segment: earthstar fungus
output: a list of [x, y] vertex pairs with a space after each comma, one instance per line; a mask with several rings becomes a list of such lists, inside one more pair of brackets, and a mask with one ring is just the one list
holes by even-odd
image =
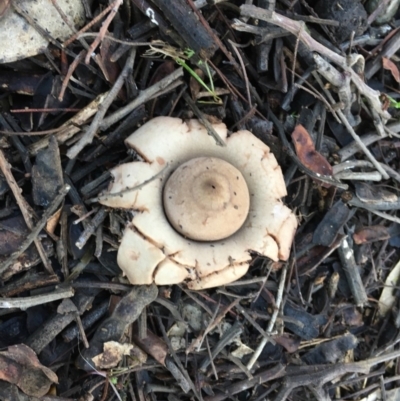
[[[196, 120], [183, 121], [177, 118], [158, 117], [149, 121], [133, 133], [126, 141], [127, 146], [135, 150], [144, 160], [122, 164], [111, 170], [114, 180], [107, 194], [99, 199], [102, 204], [116, 208], [132, 209], [136, 213], [126, 228], [118, 252], [117, 262], [131, 283], [137, 285], [154, 283], [162, 285], [186, 282], [189, 288], [200, 289], [223, 285], [239, 279], [247, 272], [251, 259], [250, 250], [275, 260], [287, 260], [297, 224], [294, 214], [280, 201], [287, 193], [280, 167], [267, 146], [248, 131], [239, 131], [228, 136], [227, 127], [222, 123], [212, 125], [227, 146], [218, 146], [202, 124]], [[139, 186], [137, 190], [126, 190]]]

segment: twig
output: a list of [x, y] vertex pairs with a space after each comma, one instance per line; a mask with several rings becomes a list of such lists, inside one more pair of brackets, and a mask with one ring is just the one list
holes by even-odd
[[[67, 25], [71, 30], [72, 32], [76, 32], [76, 30], [74, 26], [72, 21], [70, 21], [68, 17], [60, 7], [57, 1], [58, 0], [51, 0], [52, 3], [61, 17], [62, 19]], [[80, 42], [83, 47], [87, 50], [89, 49], [89, 46], [85, 39], [79, 39]], [[85, 3], [85, 1], [82, 1], [82, 3]]]
[[340, 172], [348, 170], [355, 168], [362, 168], [366, 167], [371, 168], [374, 166], [369, 161], [363, 160], [349, 160], [342, 163], [333, 166], [332, 168], [333, 174], [334, 176]]
[[[26, 108], [24, 109], [12, 109], [11, 108], [10, 113], [42, 113], [61, 112], [77, 112], [81, 110], [82, 109], [76, 108]], [[31, 134], [30, 132], [26, 132], [25, 134]]]
[[[215, 33], [211, 28], [208, 22], [203, 15], [195, 6], [192, 0], [186, 0], [192, 8], [194, 12], [197, 16], [207, 31], [224, 54], [232, 64], [233, 67], [239, 76], [244, 79], [241, 68], [240, 67], [233, 56], [228, 50], [220, 38]], [[257, 92], [253, 86], [249, 83], [249, 88], [252, 95], [255, 99], [259, 105], [263, 104], [262, 100]]]
[[58, 99], [61, 103], [62, 102], [64, 97], [65, 92], [68, 86], [69, 81], [73, 73], [77, 67], [83, 59], [85, 54], [85, 50], [82, 50], [74, 59], [72, 63], [70, 64], [67, 72], [63, 80], [63, 81], [59, 94]]
[[339, 100], [343, 103], [343, 112], [353, 127], [359, 124], [359, 117], [357, 121], [351, 112], [351, 108], [353, 103], [353, 98], [350, 87], [350, 77], [347, 72], [341, 73], [335, 68], [320, 56], [318, 54], [314, 54], [314, 60], [316, 64], [318, 72], [329, 82], [337, 88]]
[[[218, 327], [221, 323], [221, 322], [231, 310], [235, 306], [240, 302], [239, 297], [232, 302], [220, 311], [219, 310], [220, 304], [218, 304], [216, 309], [208, 324], [203, 333], [200, 334], [198, 338], [194, 341], [192, 343], [186, 350], [187, 354], [191, 352], [196, 348], [196, 351], [200, 351], [203, 342], [209, 333]], [[184, 292], [188, 293], [187, 291]]]
[[376, 204], [372, 203], [363, 202], [358, 198], [354, 196], [348, 203], [353, 206], [359, 207], [372, 211], [382, 210], [386, 211], [395, 210], [400, 210], [400, 200], [398, 199], [397, 201], [393, 202], [383, 201], [383, 200]]
[[[119, 43], [130, 47], [133, 46], [137, 47], [138, 46], [149, 46], [153, 45], [159, 41], [155, 40], [150, 42], [138, 42], [118, 39], [110, 35], [104, 35], [103, 39], [107, 39], [112, 42]], [[90, 33], [81, 33], [78, 37], [78, 39], [88, 37], [90, 38], [97, 37], [97, 33], [88, 32]], [[113, 61], [118, 61], [116, 60], [110, 60]]]
[[305, 82], [306, 82], [309, 77], [311, 73], [315, 68], [314, 66], [311, 66], [300, 76], [297, 75], [297, 80], [294, 84], [285, 95], [283, 100], [281, 103], [281, 108], [284, 110], [289, 111], [290, 109], [290, 105], [294, 96], [296, 93], [298, 88]]
[[172, 91], [179, 86], [184, 84], [184, 81], [180, 79], [178, 79], [163, 89], [149, 97], [147, 100], [148, 101], [153, 100], [159, 97], [163, 96], [168, 93]]
[[[100, 105], [104, 100], [107, 96], [109, 92], [106, 92], [99, 95], [79, 112], [74, 116], [57, 129], [55, 136], [59, 145], [65, 142], [76, 134], [81, 131], [80, 127], [88, 121], [98, 110]], [[30, 155], [34, 156], [42, 149], [49, 145], [49, 137], [45, 137], [35, 142], [31, 145], [28, 148]]]
[[263, 336], [265, 340], [271, 342], [271, 344], [276, 345], [275, 339], [274, 341], [272, 337], [272, 336], [265, 332], [262, 328], [256, 321], [256, 320], [251, 317], [243, 307], [239, 304], [235, 307], [249, 322], [249, 323], [253, 325], [256, 330]]
[[[27, 226], [31, 231], [33, 228], [33, 221], [32, 217], [29, 212], [30, 206], [26, 201], [21, 194], [21, 190], [14, 178], [12, 173], [10, 164], [7, 161], [1, 149], [0, 150], [0, 168], [15, 198], [23, 216]], [[41, 242], [36, 236], [34, 242], [40, 256], [46, 269], [47, 269], [50, 274], [55, 274]], [[4, 271], [6, 269], [4, 268], [0, 270], [0, 271]]]
[[[274, 309], [266, 331], [267, 334], [271, 334], [275, 324], [277, 318], [280, 311], [286, 279], [286, 277], [289, 265], [287, 262], [283, 267], [281, 275], [278, 289], [276, 297], [276, 301]], [[268, 341], [268, 338], [263, 337], [260, 343], [251, 358], [247, 365], [247, 369], [250, 371], [260, 355]], [[290, 262], [293, 263], [294, 259]]]
[[311, 37], [307, 31], [301, 29], [301, 24], [275, 12], [268, 12], [260, 8], [250, 5], [243, 5], [240, 7], [241, 11], [241, 15], [266, 21], [281, 27], [287, 30], [296, 36], [298, 35], [300, 40], [311, 50], [319, 53], [332, 61], [348, 72], [353, 82], [362, 95], [364, 95], [370, 104], [385, 121], [391, 117], [387, 111], [382, 109], [379, 92], [374, 90], [366, 84], [363, 80], [352, 68], [348, 66], [346, 58], [329, 49]]
[[[295, 88], [299, 88], [315, 97], [316, 99], [321, 101], [332, 114], [335, 119], [340, 123], [340, 119], [339, 118], [336, 114], [336, 112], [331, 105], [324, 97], [323, 95], [319, 93], [316, 89], [312, 87], [311, 89], [299, 84], [296, 83], [294, 84]], [[308, 84], [310, 83], [306, 82], [304, 83]]]
[[306, 22], [314, 23], [320, 25], [326, 25], [330, 26], [335, 27], [339, 26], [339, 21], [338, 21], [327, 19], [318, 18], [312, 15], [308, 16], [298, 14], [287, 11], [286, 15], [294, 19], [295, 20]]
[[118, 197], [120, 197], [125, 194], [131, 192], [135, 191], [140, 189], [149, 183], [153, 181], [162, 175], [165, 171], [168, 166], [168, 162], [165, 167], [156, 174], [143, 182], [142, 183], [130, 188], [127, 188], [122, 191], [115, 193], [109, 193], [93, 198], [90, 199], [86, 202], [91, 203], [98, 202], [103, 200], [106, 201], [111, 198]]
[[109, 14], [105, 20], [104, 20], [100, 29], [98, 35], [94, 41], [92, 43], [89, 48], [85, 59], [85, 64], [89, 64], [91, 58], [95, 50], [103, 39], [105, 35], [107, 32], [108, 27], [111, 23], [115, 16], [119, 8], [123, 1], [124, 0], [115, 0], [111, 5], [112, 7]]
[[75, 244], [78, 249], [82, 249], [85, 245], [92, 234], [94, 234], [96, 230], [105, 219], [107, 217], [107, 213], [105, 208], [100, 208], [100, 209], [96, 214], [91, 221], [87, 222], [87, 226]]
[[[375, 158], [369, 150], [364, 144], [356, 133], [346, 117], [341, 110], [337, 110], [337, 114], [347, 129], [347, 130], [353, 138], [359, 145], [361, 149], [365, 154], [374, 166], [381, 174], [384, 179], [388, 179], [390, 178], [386, 171], [382, 167], [381, 165]], [[320, 78], [316, 72], [312, 73], [331, 103], [335, 103], [333, 97], [330, 92], [326, 90]]]
[[376, 171], [368, 172], [359, 172], [344, 171], [334, 174], [335, 179], [345, 180], [374, 181], [378, 182], [382, 180], [382, 177], [380, 173]]
[[378, 205], [370, 204], [365, 203], [354, 197], [353, 199], [348, 202], [350, 205], [362, 208], [378, 216], [393, 222], [400, 224], [400, 218], [381, 211], [380, 210], [400, 210], [400, 201], [392, 203], [394, 204], [386, 202], [382, 204]]
[[[385, 134], [381, 136], [376, 134], [373, 132], [364, 135], [360, 137], [360, 138], [366, 147], [386, 137], [391, 135], [396, 136], [400, 129], [400, 122], [395, 122], [397, 123], [390, 124], [385, 127]], [[356, 153], [360, 151], [360, 147], [356, 141], [354, 141], [349, 144], [343, 147], [337, 152], [340, 157], [340, 161], [344, 161], [352, 157]]]
[[326, 383], [335, 379], [348, 373], [367, 373], [373, 366], [399, 357], [400, 355], [400, 351], [394, 351], [392, 353], [368, 359], [368, 360], [358, 362], [344, 363], [333, 365], [296, 366], [290, 366], [286, 368], [286, 379], [283, 387], [274, 399], [282, 401], [286, 399], [292, 389], [302, 386], [313, 386], [321, 390]]
[[28, 132], [20, 131], [21, 132], [8, 131], [0, 130], [0, 134], [8, 136], [36, 136], [47, 135], [57, 133], [66, 128], [64, 127], [60, 127], [58, 128], [40, 131], [32, 131]]
[[72, 297], [74, 294], [74, 290], [70, 287], [67, 288], [54, 291], [56, 292], [39, 295], [25, 297], [19, 298], [0, 298], [0, 308], [19, 308], [24, 310], [33, 306], [40, 305], [58, 300]]
[[79, 37], [79, 35], [91, 28], [94, 25], [110, 11], [114, 6], [115, 1], [112, 3], [98, 15], [91, 21], [80, 30], [74, 34], [67, 40], [61, 45], [64, 47], [66, 47], [75, 40]]
[[365, 75], [366, 79], [370, 79], [382, 66], [382, 57], [390, 58], [399, 50], [400, 46], [400, 30], [386, 43], [383, 49], [380, 53], [379, 56], [375, 57], [373, 61], [368, 62], [367, 66], [365, 70]]
[[387, 172], [390, 177], [400, 183], [400, 176], [399, 172], [387, 165], [382, 163], [380, 163], [383, 169]]
[[243, 73], [243, 78], [245, 82], [247, 95], [249, 107], [251, 109], [252, 107], [250, 91], [249, 86], [249, 82], [243, 60], [237, 48], [237, 44], [232, 41], [233, 40], [228, 39], [228, 40], [237, 56], [241, 66]]
[[184, 367], [173, 348], [165, 330], [164, 326], [159, 315], [157, 315], [156, 318], [161, 332], [170, 352], [174, 362], [168, 357], [165, 362], [168, 369], [177, 381], [184, 392], [187, 393], [191, 388], [197, 400], [202, 400], [197, 389], [190, 377], [187, 371]]
[[278, 363], [277, 365], [271, 368], [261, 372], [253, 376], [253, 379], [245, 379], [234, 383], [230, 385], [229, 390], [228, 387], [224, 393], [219, 392], [214, 395], [209, 396], [202, 399], [205, 401], [222, 401], [228, 398], [233, 399], [234, 395], [246, 390], [281, 377], [285, 376], [285, 365]]
[[368, 25], [371, 26], [376, 19], [378, 17], [384, 12], [387, 6], [390, 2], [392, 0], [381, 0], [378, 4], [378, 5], [375, 9], [369, 16], [367, 20]]
[[182, 96], [184, 99], [188, 104], [194, 113], [200, 121], [206, 128], [208, 132], [209, 135], [213, 137], [217, 144], [218, 145], [223, 147], [227, 145], [226, 144], [221, 138], [216, 131], [210, 122], [205, 117], [203, 113], [197, 106], [195, 103], [185, 91]]
[[359, 267], [357, 266], [355, 261], [353, 249], [350, 248], [349, 243], [347, 238], [345, 238], [338, 249], [340, 257], [350, 290], [354, 298], [354, 300], [357, 306], [364, 306], [368, 301], [368, 297], [360, 275]]
[[243, 325], [237, 320], [232, 327], [226, 331], [214, 347], [210, 357], [208, 356], [202, 361], [198, 370], [205, 371], [208, 366], [215, 357], [221, 352], [223, 348], [237, 337], [240, 336], [243, 331]]
[[389, 215], [388, 213], [381, 212], [376, 210], [368, 209], [371, 213], [373, 213], [378, 216], [390, 221], [394, 222], [398, 224], [400, 224], [400, 218], [396, 216]]
[[54, 199], [49, 206], [45, 211], [37, 224], [31, 232], [26, 238], [20, 246], [17, 251], [12, 254], [5, 262], [0, 265], [0, 274], [7, 270], [18, 258], [31, 244], [35, 240], [40, 241], [36, 238], [40, 232], [45, 226], [47, 222], [50, 217], [57, 209], [70, 189], [70, 185], [65, 184], [61, 189], [58, 195]]
[[98, 110], [90, 126], [86, 131], [80, 140], [72, 147], [68, 150], [67, 155], [70, 159], [75, 158], [78, 154], [86, 145], [91, 143], [108, 109], [118, 94], [124, 83], [126, 78], [131, 72], [133, 68], [134, 61], [136, 53], [136, 48], [133, 48], [126, 62], [124, 67], [115, 83], [102, 103], [99, 105]]
[[103, 121], [100, 125], [100, 130], [105, 130], [120, 120], [132, 111], [141, 105], [148, 101], [149, 98], [155, 95], [167, 87], [172, 83], [183, 75], [183, 71], [182, 66], [172, 73], [155, 84], [148, 88], [144, 90], [132, 101], [124, 107], [119, 109], [119, 110], [103, 120]]

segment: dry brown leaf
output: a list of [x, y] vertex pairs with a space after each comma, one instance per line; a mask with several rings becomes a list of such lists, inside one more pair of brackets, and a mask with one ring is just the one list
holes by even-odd
[[399, 70], [396, 65], [396, 64], [391, 61], [390, 59], [383, 57], [382, 58], [383, 68], [390, 71], [394, 79], [399, 83], [400, 81], [400, 75]]
[[147, 335], [144, 339], [137, 335], [133, 335], [133, 339], [136, 344], [148, 354], [152, 356], [156, 361], [165, 366], [165, 360], [168, 354], [168, 348], [166, 344], [163, 340], [153, 333], [147, 329]]
[[[292, 137], [296, 152], [296, 153], [302, 164], [317, 174], [332, 176], [332, 168], [326, 158], [316, 151], [313, 141], [306, 129], [300, 124], [295, 127], [295, 129], [292, 134]], [[324, 184], [320, 184], [324, 186], [328, 186], [330, 185]]]
[[18, 250], [26, 236], [28, 235], [29, 231], [26, 226], [25, 222], [22, 216], [18, 214], [18, 216], [8, 218], [2, 221], [2, 228], [0, 231], [0, 255], [8, 255]]
[[149, 86], [153, 85], [161, 80], [175, 71], [175, 64], [172, 60], [167, 60], [162, 63], [162, 64], [158, 66], [151, 78], [149, 82]]
[[104, 75], [108, 82], [112, 84], [116, 81], [121, 71], [118, 63], [111, 61], [111, 56], [115, 49], [115, 46], [113, 46], [113, 42], [108, 38], [104, 38], [100, 47], [100, 54], [99, 59], [101, 60], [99, 65]]
[[27, 395], [35, 397], [42, 397], [48, 392], [52, 383], [58, 383], [58, 377], [54, 372], [41, 364], [38, 359], [34, 351], [29, 347], [23, 344], [8, 347], [8, 351], [0, 352], [0, 379], [16, 385]]
[[377, 225], [375, 226], [371, 226], [362, 228], [356, 231], [353, 235], [353, 240], [357, 245], [367, 243], [371, 243], [377, 241], [389, 239], [391, 236], [386, 227]]
[[247, 346], [246, 344], [242, 343], [240, 339], [236, 339], [234, 342], [235, 345], [239, 347], [237, 348], [231, 352], [231, 355], [236, 358], [242, 359], [245, 356], [254, 353], [254, 350]]
[[46, 230], [52, 234], [54, 234], [54, 232], [57, 226], [61, 215], [62, 209], [62, 207], [60, 207], [48, 220], [46, 224]]
[[[198, 95], [202, 88], [201, 84], [198, 82], [199, 81], [192, 76], [191, 75], [189, 85], [191, 94], [193, 99], [197, 99], [197, 95]], [[204, 79], [204, 72], [201, 70], [197, 68], [193, 71], [202, 79]]]
[[363, 325], [363, 314], [358, 311], [356, 306], [350, 306], [352, 307], [345, 308], [341, 311], [341, 315], [344, 322], [346, 326], [359, 327]]
[[123, 356], [130, 356], [129, 362], [128, 364], [130, 368], [140, 365], [147, 361], [147, 356], [142, 350], [135, 346], [131, 344], [122, 344], [118, 342], [114, 341], [110, 341], [103, 344], [103, 353], [100, 354], [92, 358], [92, 360], [98, 369], [109, 369], [118, 365], [118, 364], [122, 359]]
[[289, 353], [293, 353], [297, 351], [300, 344], [300, 339], [286, 333], [283, 334], [275, 337], [274, 336], [274, 341], [275, 339], [276, 343], [284, 347]]
[[397, 300], [395, 293], [395, 289], [398, 284], [400, 276], [400, 260], [393, 268], [388, 276], [385, 281], [385, 285], [382, 291], [381, 295], [379, 299], [379, 313], [381, 317], [384, 317], [391, 311]]

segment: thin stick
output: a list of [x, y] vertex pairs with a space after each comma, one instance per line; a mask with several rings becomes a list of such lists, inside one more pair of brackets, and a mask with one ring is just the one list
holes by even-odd
[[[276, 302], [275, 307], [268, 325], [266, 332], [267, 334], [271, 335], [274, 326], [280, 310], [283, 297], [283, 293], [285, 285], [288, 268], [288, 262], [283, 267], [278, 289], [276, 298]], [[247, 365], [247, 368], [250, 372], [261, 353], [268, 341], [269, 338], [263, 337], [259, 345], [255, 351]]]
[[[298, 48], [300, 41], [300, 37], [301, 31], [305, 30], [304, 29], [304, 24], [305, 23], [301, 24], [301, 30], [297, 36], [294, 50], [293, 60], [291, 72], [291, 78], [292, 88], [294, 87], [295, 81], [296, 62], [297, 60]], [[292, 92], [291, 100], [293, 100], [294, 96], [294, 93]]]
[[132, 71], [135, 57], [137, 49], [133, 48], [126, 62], [124, 67], [115, 83], [104, 100], [99, 106], [98, 111], [95, 116], [90, 126], [86, 131], [80, 140], [72, 147], [68, 150], [67, 155], [70, 159], [75, 158], [78, 154], [86, 145], [91, 143], [108, 109], [109, 108], [121, 89], [126, 79]]
[[226, 144], [218, 134], [210, 122], [205, 118], [203, 113], [202, 112], [197, 106], [195, 103], [185, 91], [182, 95], [184, 99], [188, 104], [194, 113], [200, 121], [205, 127], [207, 129], [208, 135], [212, 136], [218, 145], [222, 147], [226, 146]]
[[119, 8], [123, 1], [124, 0], [116, 0], [113, 2], [113, 6], [109, 14], [105, 20], [104, 20], [100, 29], [98, 35], [94, 41], [92, 43], [89, 48], [85, 59], [85, 63], [88, 64], [90, 63], [90, 59], [92, 56], [95, 50], [103, 39], [106, 33], [108, 28], [115, 16]]
[[[195, 7], [193, 0], [186, 0], [189, 5], [193, 10], [206, 30], [211, 37], [224, 54], [232, 64], [233, 67], [240, 77], [244, 79], [241, 69], [235, 59], [232, 55], [228, 50], [222, 41], [219, 37], [211, 28], [208, 22], [201, 12]], [[262, 105], [262, 100], [257, 92], [249, 81], [249, 88], [251, 93], [255, 99], [257, 104]]]
[[38, 305], [40, 305], [58, 300], [72, 297], [74, 294], [74, 290], [70, 287], [64, 289], [58, 290], [52, 293], [18, 298], [4, 298], [0, 299], [0, 308], [17, 308], [26, 309]]
[[91, 221], [87, 222], [87, 226], [83, 232], [80, 236], [75, 244], [78, 249], [82, 249], [85, 245], [92, 234], [94, 234], [96, 230], [106, 218], [108, 213], [107, 213], [105, 208], [100, 208], [100, 209], [96, 214]]
[[61, 131], [67, 129], [65, 128], [67, 127], [63, 126], [58, 128], [48, 130], [40, 131], [24, 132], [20, 132], [8, 131], [0, 130], [0, 134], [8, 136], [36, 136], [52, 134], [57, 133]]
[[382, 180], [382, 177], [380, 173], [376, 171], [366, 172], [365, 172], [342, 171], [335, 174], [334, 175], [335, 178], [339, 180], [349, 180], [374, 181], [378, 182]]
[[[375, 158], [356, 133], [353, 128], [344, 114], [341, 110], [337, 110], [337, 114], [347, 129], [350, 134], [374, 166], [381, 174], [384, 179], [389, 179], [390, 177], [381, 165]], [[312, 74], [319, 84], [331, 103], [334, 104], [335, 102], [330, 92], [326, 90], [319, 76], [315, 71]]]
[[[56, 132], [55, 136], [59, 145], [65, 142], [76, 134], [81, 131], [80, 127], [87, 123], [87, 122], [98, 110], [99, 106], [104, 100], [109, 92], [106, 92], [99, 95], [92, 101], [67, 121], [60, 127], [54, 132]], [[40, 149], [42, 149], [49, 145], [49, 137], [45, 137], [35, 142], [28, 147], [29, 153], [32, 156], [37, 155]]]
[[168, 166], [168, 163], [165, 167], [156, 174], [147, 180], [142, 183], [135, 186], [116, 193], [109, 193], [93, 198], [90, 199], [86, 202], [91, 203], [98, 202], [103, 200], [106, 201], [111, 198], [120, 197], [125, 194], [131, 192], [135, 191], [140, 189], [149, 183], [153, 181], [163, 174], [165, 170]]
[[58, 99], [61, 103], [63, 100], [64, 94], [67, 88], [70, 79], [73, 73], [78, 66], [84, 58], [85, 52], [83, 49], [75, 58], [69, 67], [67, 73], [64, 78], [63, 81], [58, 98]]
[[243, 73], [243, 77], [245, 82], [247, 95], [249, 106], [250, 110], [252, 107], [251, 98], [249, 86], [249, 83], [245, 67], [243, 61], [243, 60], [237, 48], [237, 44], [232, 41], [233, 40], [228, 39], [228, 40], [237, 56], [241, 66]]
[[[111, 41], [112, 42], [123, 44], [127, 46], [149, 46], [154, 45], [159, 41], [155, 40], [150, 42], [139, 42], [124, 40], [118, 39], [110, 35], [104, 35], [103, 39], [107, 39]], [[88, 32], [90, 33], [83, 33], [79, 35], [77, 39], [88, 37], [90, 38], [97, 37], [97, 33]]]
[[13, 113], [37, 113], [35, 112], [41, 113], [60, 112], [77, 112], [81, 110], [82, 109], [76, 108], [28, 108], [24, 109], [11, 109], [10, 112]]
[[47, 222], [50, 217], [57, 209], [70, 189], [70, 185], [65, 184], [61, 189], [58, 195], [54, 199], [49, 206], [45, 211], [39, 221], [31, 232], [20, 246], [17, 251], [10, 255], [10, 256], [5, 262], [0, 265], [0, 274], [7, 270], [18, 258], [31, 244], [33, 241], [37, 240], [37, 237], [40, 232], [45, 226]]
[[390, 0], [381, 0], [378, 4], [378, 5], [374, 7], [375, 9], [369, 16], [367, 20], [368, 26], [372, 25], [372, 24], [376, 19], [378, 17], [382, 14], [383, 14], [387, 5], [389, 4]]
[[362, 95], [364, 95], [370, 104], [385, 121], [391, 117], [387, 111], [382, 109], [379, 92], [374, 90], [366, 84], [363, 80], [352, 68], [348, 66], [346, 58], [329, 49], [311, 37], [309, 33], [301, 29], [301, 24], [275, 12], [269, 12], [257, 7], [250, 5], [242, 5], [240, 8], [242, 16], [245, 16], [255, 18], [272, 23], [273, 24], [282, 27], [296, 36], [311, 50], [319, 53], [338, 65], [344, 70], [348, 72], [353, 82]]
[[112, 3], [98, 15], [90, 22], [86, 25], [80, 30], [73, 35], [61, 45], [64, 47], [66, 47], [71, 43], [78, 38], [79, 35], [83, 33], [89, 29], [94, 25], [110, 11], [114, 6], [117, 0]]
[[[13, 176], [10, 165], [7, 161], [1, 149], [0, 150], [0, 168], [15, 198], [23, 216], [27, 226], [31, 231], [33, 228], [33, 221], [32, 217], [29, 212], [30, 206], [26, 201], [21, 194], [21, 190]], [[45, 267], [50, 274], [55, 274], [48, 258], [42, 244], [38, 238], [35, 238], [34, 241], [36, 247]]]
[[354, 252], [350, 246], [347, 238], [345, 238], [338, 249], [339, 255], [342, 265], [349, 287], [354, 299], [356, 306], [362, 307], [366, 305], [368, 301], [368, 297], [364, 286], [362, 280], [360, 272], [358, 267], [355, 261]]
[[105, 130], [115, 123], [117, 122], [127, 115], [132, 111], [141, 105], [148, 101], [148, 99], [164, 89], [172, 83], [183, 75], [183, 71], [182, 66], [172, 73], [155, 84], [148, 88], [144, 90], [132, 101], [125, 106], [121, 108], [116, 112], [112, 114], [108, 117], [104, 119], [100, 126], [100, 130]]

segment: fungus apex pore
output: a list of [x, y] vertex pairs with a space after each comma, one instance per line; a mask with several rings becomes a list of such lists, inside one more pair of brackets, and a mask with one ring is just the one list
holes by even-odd
[[187, 238], [199, 241], [216, 241], [229, 237], [240, 229], [247, 217], [250, 203], [250, 197], [246, 182], [239, 170], [222, 159], [207, 157], [201, 157], [192, 159], [178, 167], [169, 178], [164, 187], [163, 206], [169, 221], [176, 230]]

